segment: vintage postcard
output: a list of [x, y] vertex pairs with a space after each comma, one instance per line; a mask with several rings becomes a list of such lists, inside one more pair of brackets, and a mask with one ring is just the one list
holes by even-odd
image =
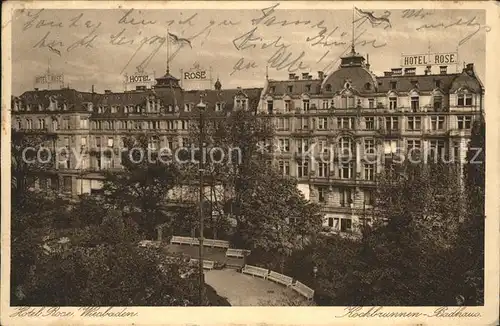
[[2, 7], [2, 124], [1, 325], [314, 325], [499, 325], [499, 104], [498, 52], [500, 7], [493, 2], [298, 2], [285, 2], [10, 1]]

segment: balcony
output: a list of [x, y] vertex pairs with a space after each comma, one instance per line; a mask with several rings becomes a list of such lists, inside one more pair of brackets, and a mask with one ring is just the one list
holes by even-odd
[[312, 135], [313, 131], [312, 129], [297, 129], [292, 131], [292, 136], [307, 136]]
[[402, 136], [401, 130], [399, 129], [389, 129], [381, 128], [383, 129], [379, 129], [379, 133], [384, 136], [387, 137], [398, 137], [398, 138]]
[[448, 131], [448, 135], [451, 137], [470, 137], [471, 135], [471, 130], [469, 129], [452, 129]]

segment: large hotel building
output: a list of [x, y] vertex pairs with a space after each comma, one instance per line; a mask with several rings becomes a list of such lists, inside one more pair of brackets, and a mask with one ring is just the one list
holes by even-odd
[[369, 218], [376, 175], [388, 165], [386, 158], [415, 149], [428, 150], [454, 157], [458, 161], [464, 161], [472, 123], [483, 110], [484, 89], [474, 70], [473, 64], [466, 64], [459, 73], [450, 73], [447, 66], [426, 66], [422, 73], [417, 74], [416, 68], [395, 68], [381, 76], [374, 75], [368, 62], [353, 49], [342, 60], [337, 70], [328, 75], [320, 72], [314, 77], [309, 72], [290, 74], [288, 80], [274, 80], [266, 78], [263, 88], [224, 89], [218, 79], [213, 89], [188, 91], [181, 88], [178, 79], [168, 72], [162, 77], [157, 78], [153, 88], [138, 87], [135, 91], [116, 92], [106, 91], [102, 94], [65, 88], [54, 90], [32, 90], [12, 99], [12, 127], [24, 133], [42, 133], [53, 137], [50, 146], [59, 148], [78, 149], [83, 157], [79, 165], [71, 153], [66, 161], [58, 162], [53, 171], [32, 181], [34, 188], [51, 187], [74, 196], [84, 193], [98, 192], [102, 185], [102, 169], [121, 169], [120, 155], [111, 155], [112, 159], [97, 154], [104, 148], [118, 153], [123, 137], [150, 131], [154, 133], [150, 146], [175, 148], [188, 142], [188, 121], [199, 118], [193, 112], [203, 92], [203, 101], [213, 116], [223, 116], [229, 111], [238, 109], [251, 110], [273, 121], [276, 131], [273, 143], [273, 163], [285, 174], [298, 179], [300, 189], [307, 198], [322, 205], [324, 214], [324, 226], [335, 232], [353, 232], [362, 218]]

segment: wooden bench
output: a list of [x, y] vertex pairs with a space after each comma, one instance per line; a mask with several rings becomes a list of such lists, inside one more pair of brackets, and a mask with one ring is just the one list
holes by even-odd
[[228, 241], [220, 240], [212, 240], [212, 247], [221, 248], [225, 249], [229, 248], [229, 243]]
[[271, 270], [268, 276], [268, 279], [289, 287], [291, 286], [293, 282], [293, 278], [276, 272]]
[[310, 300], [314, 297], [314, 290], [302, 283], [298, 281], [297, 281], [292, 285], [292, 289], [305, 297]]
[[[215, 264], [215, 262], [210, 260], [203, 260], [203, 268], [205, 269], [212, 270], [214, 268]], [[197, 265], [199, 261], [199, 259], [192, 259], [188, 262], [193, 265]]]
[[263, 268], [255, 266], [249, 265], [245, 265], [242, 270], [242, 273], [249, 274], [253, 276], [258, 276], [263, 278], [266, 279], [270, 270]]
[[195, 244], [194, 242], [196, 241], [196, 244], [198, 240], [193, 238], [188, 237], [176, 236], [172, 236], [171, 240], [170, 241], [171, 244], [187, 244], [191, 245]]
[[226, 252], [226, 257], [244, 258], [245, 257], [245, 253], [244, 250], [240, 249], [234, 249], [229, 248]]

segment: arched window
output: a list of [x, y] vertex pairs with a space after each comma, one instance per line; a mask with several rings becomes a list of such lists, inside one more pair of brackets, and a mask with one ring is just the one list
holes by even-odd
[[58, 129], [58, 122], [57, 120], [53, 120], [52, 123], [52, 127], [54, 131]]
[[17, 123], [17, 129], [22, 129], [22, 124], [20, 120], [18, 120]]

